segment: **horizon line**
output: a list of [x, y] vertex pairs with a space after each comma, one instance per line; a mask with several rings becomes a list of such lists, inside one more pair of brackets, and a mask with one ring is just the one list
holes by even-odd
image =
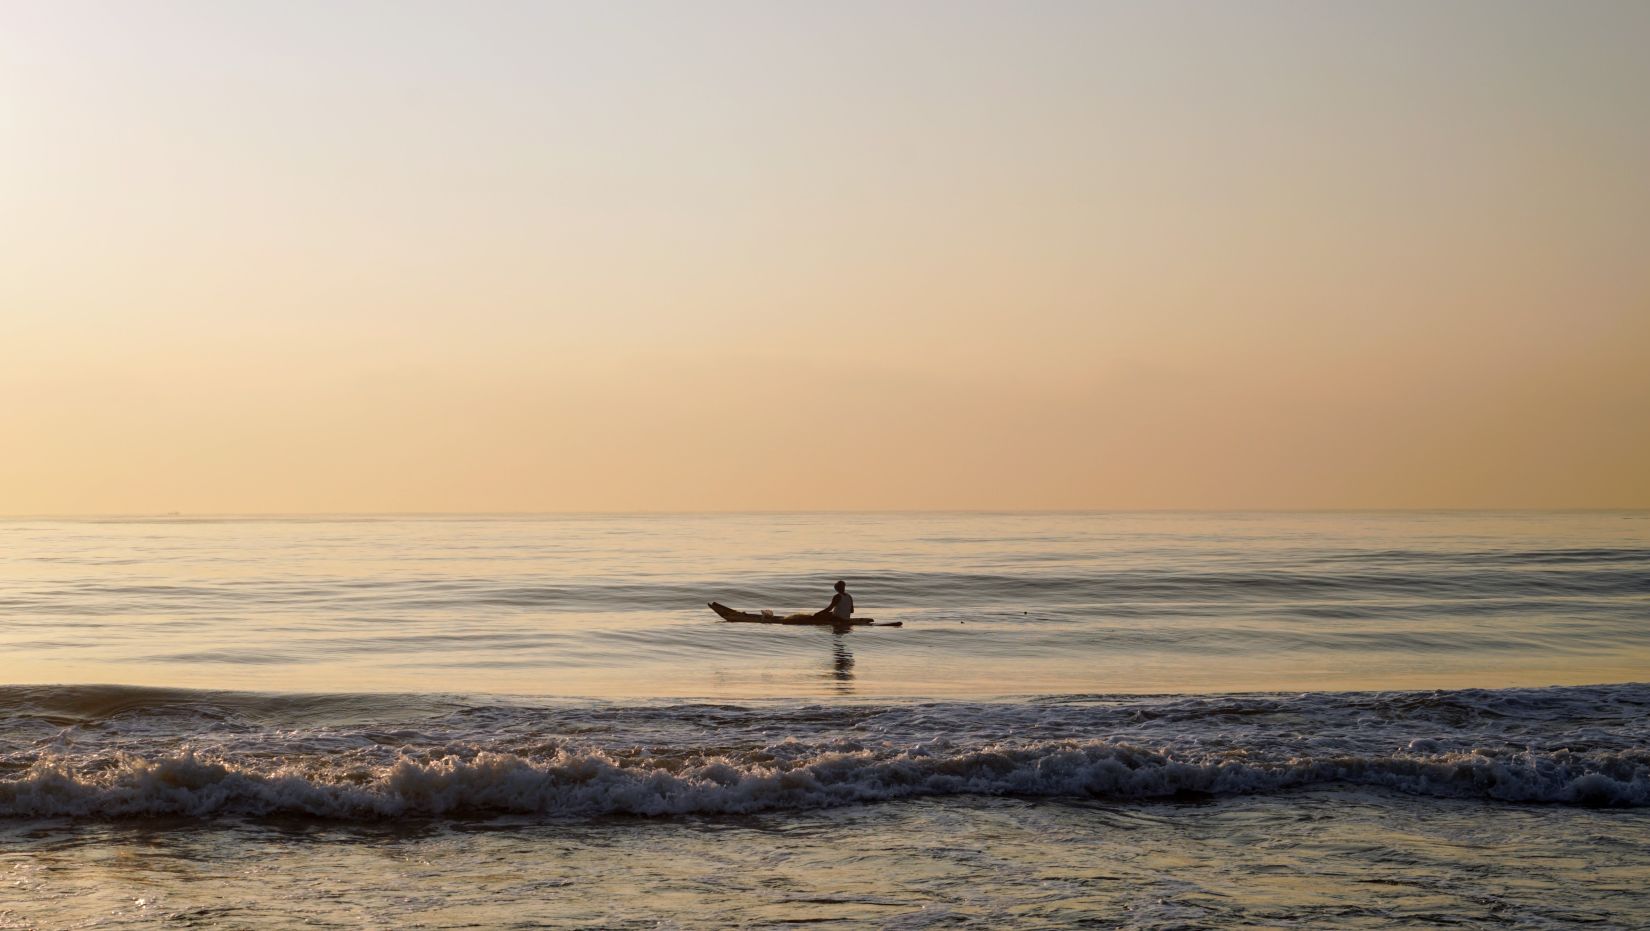
[[1490, 507], [1413, 506], [1409, 507], [1244, 507], [1210, 508], [1184, 507], [1102, 508], [861, 508], [727, 509], [547, 510], [498, 511], [477, 510], [423, 511], [217, 511], [0, 513], [0, 520], [200, 519], [403, 518], [505, 518], [627, 516], [731, 516], [841, 514], [972, 514], [976, 515], [1045, 514], [1263, 514], [1500, 513], [1650, 513], [1648, 506], [1592, 507], [1582, 506]]

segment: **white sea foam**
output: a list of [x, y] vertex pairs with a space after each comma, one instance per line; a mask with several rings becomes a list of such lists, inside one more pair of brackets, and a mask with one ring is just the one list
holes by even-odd
[[0, 817], [287, 814], [343, 819], [519, 813], [550, 817], [781, 811], [929, 796], [1160, 798], [1189, 794], [1250, 795], [1306, 788], [1382, 788], [1412, 795], [1573, 805], [1650, 806], [1650, 685], [1625, 685], [1543, 689], [1181, 696], [1069, 696], [1025, 702], [772, 703], [504, 703], [417, 696], [283, 695], [101, 687], [0, 688]]
[[128, 756], [94, 772], [48, 757], [0, 784], [0, 814], [6, 817], [295, 814], [340, 819], [520, 813], [557, 817], [731, 813], [795, 810], [906, 798], [961, 795], [1148, 799], [1190, 794], [1240, 795], [1319, 787], [1376, 787], [1415, 795], [1520, 802], [1629, 806], [1650, 805], [1650, 752], [1490, 752], [1307, 757], [1257, 762], [1237, 753], [1197, 758], [1112, 742], [1054, 742], [953, 751], [927, 746], [845, 751], [794, 746], [725, 756], [623, 758], [603, 751], [566, 749], [538, 758], [487, 751], [422, 760], [404, 756], [379, 767], [340, 764], [325, 757], [289, 760], [277, 765], [207, 758], [190, 751], [152, 759]]

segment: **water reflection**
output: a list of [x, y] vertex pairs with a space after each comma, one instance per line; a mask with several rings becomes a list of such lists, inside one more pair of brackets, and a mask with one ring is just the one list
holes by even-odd
[[855, 658], [846, 643], [846, 637], [852, 629], [846, 626], [833, 627], [832, 642], [832, 650], [833, 656], [832, 669], [827, 677], [833, 680], [835, 692], [847, 694], [855, 690], [853, 685]]

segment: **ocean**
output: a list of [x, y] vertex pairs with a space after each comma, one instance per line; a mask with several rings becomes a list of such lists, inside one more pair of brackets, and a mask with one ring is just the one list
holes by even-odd
[[[1479, 928], [1650, 928], [1650, 512], [1070, 513], [10, 519], [0, 528], [0, 928], [221, 927]], [[823, 608], [843, 578], [860, 613], [903, 626], [835, 629], [722, 623], [704, 603], [783, 613]]]

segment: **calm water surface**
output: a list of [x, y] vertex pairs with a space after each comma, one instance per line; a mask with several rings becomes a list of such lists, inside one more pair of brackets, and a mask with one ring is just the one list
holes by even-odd
[[[832, 515], [456, 519], [45, 521], [0, 523], [0, 675], [12, 683], [109, 683], [296, 691], [373, 690], [611, 697], [965, 696], [1576, 684], [1641, 680], [1650, 658], [1650, 514], [1194, 515]], [[762, 628], [718, 623], [705, 601], [783, 612], [824, 607], [836, 578], [847, 578], [861, 614], [905, 623], [901, 631]]]
[[[820, 515], [399, 519], [11, 520], [0, 528], [0, 927], [692, 927], [826, 925], [849, 927], [1647, 927], [1650, 916], [1650, 514], [1448, 514]], [[861, 612], [905, 626], [847, 632], [719, 623], [704, 601], [785, 612], [823, 607], [835, 578], [847, 578]]]

